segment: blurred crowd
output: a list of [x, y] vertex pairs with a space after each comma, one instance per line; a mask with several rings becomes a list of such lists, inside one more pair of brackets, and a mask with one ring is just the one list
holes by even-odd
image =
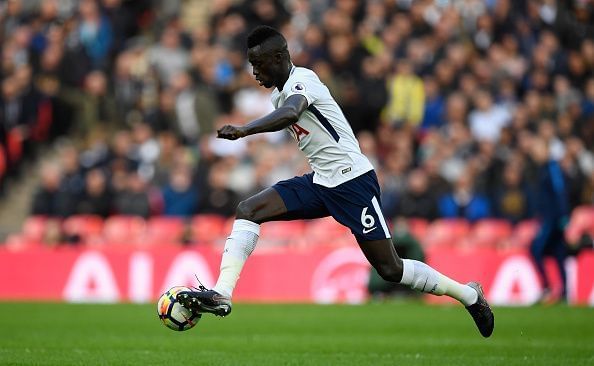
[[51, 141], [56, 157], [45, 162], [40, 170], [41, 183], [33, 201], [32, 214], [65, 217], [75, 214], [160, 216], [190, 216], [201, 212], [232, 216], [238, 201], [278, 181], [308, 172], [309, 166], [288, 135], [281, 131], [231, 142], [216, 139], [213, 132], [224, 124], [242, 124], [271, 111], [270, 91], [258, 87], [245, 56], [247, 32], [260, 23], [279, 28], [287, 39], [294, 64], [314, 69], [338, 101], [358, 138], [363, 152], [372, 160], [382, 184], [384, 213], [390, 217], [461, 217], [474, 221], [492, 216], [515, 222], [538, 216], [540, 204], [550, 198], [539, 187], [539, 167], [547, 164], [560, 168], [563, 189], [554, 191], [569, 209], [594, 201], [594, 1], [512, 0], [314, 0], [182, 1], [150, 0], [9, 0], [1, 2], [2, 88], [2, 149], [9, 151], [8, 134], [18, 131], [26, 151], [40, 141]]

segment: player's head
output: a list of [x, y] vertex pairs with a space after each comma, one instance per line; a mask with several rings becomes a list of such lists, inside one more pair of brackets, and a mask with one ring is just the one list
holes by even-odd
[[248, 53], [248, 59], [253, 68], [253, 73], [262, 86], [269, 88], [284, 83], [288, 74], [290, 62], [290, 58], [286, 40], [282, 34], [275, 29], [267, 26], [259, 26], [252, 30], [247, 39]]

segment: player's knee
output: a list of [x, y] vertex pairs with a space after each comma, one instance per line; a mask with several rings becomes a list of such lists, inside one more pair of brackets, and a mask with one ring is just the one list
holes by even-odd
[[381, 277], [386, 281], [399, 283], [402, 278], [402, 265], [398, 263], [392, 263], [388, 264], [384, 264], [376, 265], [375, 267]]
[[242, 219], [246, 220], [253, 221], [255, 222], [256, 216], [256, 211], [254, 207], [246, 200], [242, 201], [241, 201], [237, 207], [236, 212], [236, 218], [238, 219]]

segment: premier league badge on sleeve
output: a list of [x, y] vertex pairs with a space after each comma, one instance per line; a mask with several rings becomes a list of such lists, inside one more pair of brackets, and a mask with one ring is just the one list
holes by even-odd
[[293, 84], [292, 89], [293, 92], [299, 93], [303, 93], [305, 90], [305, 86], [303, 83], [299, 82]]

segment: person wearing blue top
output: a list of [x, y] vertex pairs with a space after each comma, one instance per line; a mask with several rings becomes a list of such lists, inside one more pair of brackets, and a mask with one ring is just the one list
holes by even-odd
[[463, 172], [458, 178], [452, 191], [440, 198], [438, 203], [440, 216], [444, 218], [464, 218], [472, 222], [489, 217], [491, 213], [491, 209], [488, 199], [484, 196], [474, 191], [473, 183], [472, 182], [473, 178], [471, 172]]
[[564, 229], [568, 222], [569, 210], [569, 202], [564, 175], [559, 164], [550, 158], [548, 145], [544, 139], [534, 139], [531, 153], [532, 158], [538, 167], [536, 185], [536, 216], [540, 221], [541, 227], [530, 248], [530, 252], [533, 258], [543, 286], [541, 301], [552, 299], [552, 294], [549, 279], [544, 266], [544, 256], [551, 256], [555, 259], [562, 281], [562, 286], [559, 296], [560, 300], [566, 300], [566, 273], [564, 265], [566, 255], [566, 247], [564, 239]]

